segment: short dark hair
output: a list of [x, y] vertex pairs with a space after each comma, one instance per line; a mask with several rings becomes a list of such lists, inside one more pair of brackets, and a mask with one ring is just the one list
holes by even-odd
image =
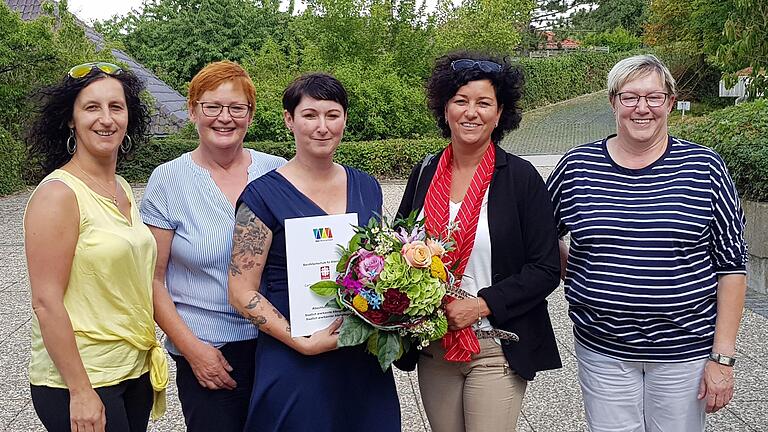
[[305, 95], [318, 100], [327, 100], [334, 101], [340, 104], [343, 108], [345, 114], [348, 108], [348, 95], [346, 90], [339, 80], [331, 75], [325, 73], [315, 72], [302, 75], [294, 80], [284, 91], [282, 100], [283, 108], [293, 116], [296, 107]]
[[90, 84], [108, 76], [119, 81], [123, 87], [128, 115], [127, 135], [131, 137], [132, 146], [127, 153], [118, 152], [118, 163], [133, 154], [138, 147], [146, 141], [150, 125], [149, 109], [140, 96], [144, 86], [143, 82], [132, 72], [125, 70], [115, 75], [108, 75], [94, 67], [87, 75], [81, 78], [73, 78], [68, 75], [58, 84], [41, 89], [34, 96], [38, 108], [33, 118], [26, 137], [29, 155], [39, 161], [45, 175], [67, 163], [73, 157], [67, 152], [66, 143], [70, 133], [69, 123], [72, 119], [75, 101], [79, 93]]
[[[498, 106], [504, 110], [499, 119], [498, 125], [491, 134], [491, 138], [494, 143], [499, 143], [505, 133], [518, 127], [522, 116], [518, 103], [522, 96], [522, 89], [524, 81], [523, 75], [519, 68], [511, 65], [504, 59], [476, 52], [456, 51], [436, 59], [432, 73], [427, 83], [427, 95], [429, 108], [435, 117], [444, 138], [450, 138], [451, 131], [445, 117], [445, 107], [449, 100], [455, 95], [459, 88], [472, 81], [489, 80], [494, 88]], [[491, 61], [502, 66], [501, 70], [488, 72], [478, 67], [473, 67], [457, 71], [453, 70], [452, 62], [460, 59], [467, 59], [479, 61]]]

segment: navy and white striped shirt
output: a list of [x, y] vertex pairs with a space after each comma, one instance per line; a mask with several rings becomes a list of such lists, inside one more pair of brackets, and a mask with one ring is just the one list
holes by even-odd
[[[175, 231], [166, 272], [166, 286], [181, 318], [198, 338], [214, 346], [220, 346], [226, 343], [257, 338], [258, 333], [256, 327], [237, 313], [229, 304], [227, 284], [235, 217], [235, 209], [215, 183], [208, 172], [193, 161], [189, 152], [157, 167], [150, 176], [140, 208], [143, 221], [148, 225]], [[283, 158], [249, 150], [252, 161], [248, 169], [249, 182], [285, 164]], [[170, 340], [166, 338], [166, 347], [173, 354], [181, 354]]]
[[747, 249], [743, 234], [745, 221], [735, 187], [720, 156], [708, 148], [670, 136], [665, 155], [647, 167], [635, 170], [619, 166], [611, 158], [606, 147], [606, 139], [576, 147], [565, 154], [549, 178], [548, 187], [552, 197], [559, 234], [572, 233], [565, 288], [576, 340], [593, 351], [625, 361], [666, 362], [687, 361], [706, 357], [711, 350], [715, 327], [718, 274], [745, 273]]

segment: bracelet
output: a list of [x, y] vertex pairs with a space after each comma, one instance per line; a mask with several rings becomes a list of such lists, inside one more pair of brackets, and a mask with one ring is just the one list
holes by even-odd
[[480, 310], [480, 298], [478, 297], [476, 297], [477, 308], [478, 310], [478, 315], [477, 324], [480, 325], [482, 321], [482, 318]]

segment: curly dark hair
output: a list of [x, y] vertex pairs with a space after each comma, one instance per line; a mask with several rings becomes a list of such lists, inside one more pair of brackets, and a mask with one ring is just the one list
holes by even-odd
[[68, 75], [58, 84], [40, 89], [33, 97], [38, 108], [33, 117], [26, 136], [29, 155], [38, 160], [45, 175], [67, 163], [73, 157], [67, 152], [66, 142], [70, 134], [69, 122], [73, 115], [75, 99], [82, 90], [93, 82], [109, 76], [119, 81], [122, 85], [125, 94], [128, 116], [128, 123], [126, 134], [130, 136], [132, 141], [131, 149], [126, 153], [118, 151], [118, 164], [124, 159], [129, 157], [146, 141], [150, 125], [149, 109], [140, 96], [145, 84], [132, 72], [125, 70], [115, 75], [108, 75], [94, 67], [85, 77], [73, 78]]
[[[427, 83], [427, 93], [428, 105], [436, 119], [443, 136], [447, 138], [451, 138], [451, 131], [445, 117], [445, 107], [449, 100], [455, 95], [459, 88], [472, 81], [483, 80], [489, 80], [495, 90], [495, 94], [499, 107], [503, 109], [497, 126], [491, 134], [491, 138], [494, 143], [498, 143], [505, 133], [518, 127], [522, 117], [518, 103], [522, 96], [522, 90], [524, 82], [523, 74], [520, 69], [510, 64], [504, 59], [477, 52], [457, 51], [438, 58], [435, 62], [435, 66]], [[478, 61], [491, 61], [502, 66], [501, 71], [486, 72], [478, 67], [474, 67], [458, 71], [453, 71], [452, 62], [460, 59], [468, 59]]]

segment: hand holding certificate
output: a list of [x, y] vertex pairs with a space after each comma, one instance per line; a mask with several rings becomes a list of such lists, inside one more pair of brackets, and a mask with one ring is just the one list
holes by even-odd
[[336, 281], [336, 267], [339, 260], [338, 245], [346, 245], [355, 234], [353, 227], [359, 223], [357, 213], [346, 214], [299, 218], [285, 220], [286, 253], [289, 290], [291, 337], [307, 336], [330, 325], [335, 319], [349, 313], [325, 306], [329, 300], [312, 292], [309, 287], [319, 280]]

